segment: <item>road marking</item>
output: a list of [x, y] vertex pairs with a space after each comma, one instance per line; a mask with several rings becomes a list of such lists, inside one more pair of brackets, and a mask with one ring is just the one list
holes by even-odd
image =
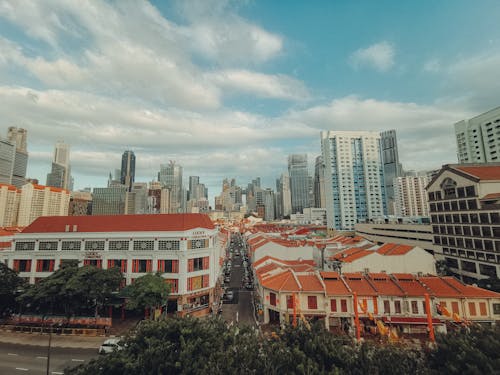
[[47, 357], [45, 356], [38, 356], [35, 358], [40, 359], [47, 359]]
[[28, 371], [28, 369], [26, 368], [14, 368], [17, 370], [24, 371]]
[[80, 359], [72, 359], [73, 362], [83, 362], [86, 360]]
[[18, 354], [14, 353], [7, 353], [8, 356], [18, 356]]
[[58, 375], [62, 375], [65, 373], [61, 372], [53, 372], [55, 371], [51, 372], [53, 374]]

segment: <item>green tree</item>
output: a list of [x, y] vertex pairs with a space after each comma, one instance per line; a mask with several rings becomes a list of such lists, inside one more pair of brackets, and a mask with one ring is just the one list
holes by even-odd
[[16, 292], [25, 286], [23, 279], [19, 277], [17, 272], [7, 267], [8, 266], [0, 261], [0, 317], [10, 313], [15, 310], [16, 306]]
[[144, 310], [149, 309], [150, 311], [166, 303], [170, 291], [170, 287], [160, 273], [152, 274], [154, 273], [149, 273], [137, 279], [123, 290], [123, 294], [127, 299], [127, 308], [131, 310]]

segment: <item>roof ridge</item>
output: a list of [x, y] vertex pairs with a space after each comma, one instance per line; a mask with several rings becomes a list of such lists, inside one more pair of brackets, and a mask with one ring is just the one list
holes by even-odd
[[393, 274], [389, 274], [389, 277], [401, 292], [405, 295], [407, 295], [407, 293], [401, 286], [396, 278]]
[[379, 292], [377, 288], [375, 286], [372, 281], [368, 276], [369, 275], [363, 275], [365, 279], [368, 283], [378, 295]]
[[[440, 279], [453, 289], [458, 292], [458, 293], [463, 295], [462, 291], [458, 289], [458, 288], [453, 285], [448, 281], [441, 276], [438, 276]], [[460, 280], [459, 280], [452, 276], [447, 276], [450, 277], [451, 277], [458, 282], [461, 283]]]
[[290, 271], [296, 282], [299, 287], [299, 290], [302, 291], [303, 289], [302, 285], [295, 274], [294, 270], [290, 270]]

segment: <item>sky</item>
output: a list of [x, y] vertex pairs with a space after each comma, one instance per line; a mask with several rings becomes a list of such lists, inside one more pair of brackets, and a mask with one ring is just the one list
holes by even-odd
[[185, 179], [196, 174], [209, 188], [210, 198], [220, 193], [223, 178], [234, 178], [243, 186], [259, 175], [265, 187], [275, 187], [275, 179], [287, 169], [287, 154], [307, 153], [311, 166], [320, 152], [321, 130], [362, 130], [379, 131], [397, 129], [400, 160], [406, 170], [426, 170], [457, 161], [453, 124], [500, 106], [500, 2], [483, 0], [361, 1], [282, 1], [254, 0], [134, 1], [0, 0], [0, 136], [5, 137], [9, 125], [28, 129], [28, 176], [45, 183], [57, 140], [71, 145], [71, 163], [76, 189], [106, 186], [109, 172], [120, 167], [122, 152], [130, 148], [136, 155], [136, 181], [147, 182], [156, 178], [160, 165], [173, 160], [183, 166]]

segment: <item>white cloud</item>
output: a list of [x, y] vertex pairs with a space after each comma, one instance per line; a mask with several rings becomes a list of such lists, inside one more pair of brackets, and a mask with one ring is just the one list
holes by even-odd
[[279, 74], [275, 75], [271, 75], [245, 70], [225, 70], [207, 74], [207, 77], [219, 87], [233, 91], [238, 92], [250, 93], [260, 97], [267, 98], [285, 99], [301, 101], [309, 99], [310, 95], [304, 84], [300, 81], [285, 75]]
[[440, 72], [441, 68], [441, 62], [437, 59], [433, 58], [425, 62], [423, 69], [424, 72], [435, 73]]
[[394, 63], [395, 51], [393, 45], [385, 41], [381, 42], [370, 46], [366, 48], [357, 49], [350, 57], [350, 62], [355, 68], [366, 67], [370, 67], [382, 72], [388, 71], [390, 69], [394, 66], [395, 62]]

